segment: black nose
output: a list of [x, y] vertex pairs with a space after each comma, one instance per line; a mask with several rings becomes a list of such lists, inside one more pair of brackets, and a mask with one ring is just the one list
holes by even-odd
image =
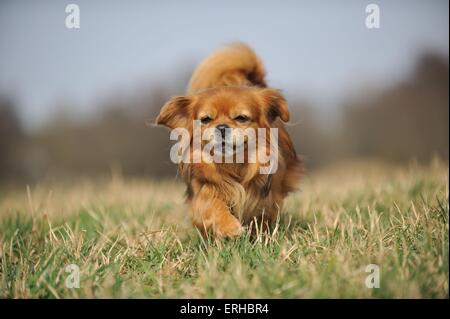
[[225, 139], [226, 129], [229, 128], [229, 126], [225, 124], [221, 124], [217, 126], [216, 125], [216, 130], [217, 128], [220, 132], [223, 139], [224, 137]]

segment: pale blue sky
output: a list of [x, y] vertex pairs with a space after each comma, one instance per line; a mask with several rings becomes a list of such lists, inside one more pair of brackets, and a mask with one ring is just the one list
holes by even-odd
[[[61, 101], [70, 101], [78, 108], [72, 112], [89, 114], [97, 109], [100, 102], [114, 92], [128, 94], [161, 82], [166, 83], [179, 78], [180, 73], [223, 44], [235, 40], [244, 41], [254, 47], [265, 63], [270, 85], [283, 89], [288, 98], [298, 97], [312, 101], [320, 107], [332, 109], [345, 97], [367, 86], [387, 86], [405, 77], [411, 69], [416, 58], [423, 50], [432, 49], [448, 57], [449, 48], [448, 13], [448, 1], [393, 0], [381, 1], [350, 0], [346, 1], [162, 1], [99, 1], [95, 0], [47, 1], [16, 1], [0, 1], [0, 93], [12, 96], [20, 105], [20, 113], [30, 127], [40, 123], [56, 110]], [[370, 30], [365, 27], [365, 6], [370, 3], [378, 3], [381, 10], [381, 30]], [[65, 27], [65, 6], [70, 3], [79, 4], [81, 12], [81, 30], [70, 30]]]

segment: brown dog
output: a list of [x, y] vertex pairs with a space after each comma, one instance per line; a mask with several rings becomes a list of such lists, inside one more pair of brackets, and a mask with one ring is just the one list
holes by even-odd
[[[204, 161], [191, 163], [179, 163], [179, 170], [187, 184], [187, 197], [193, 222], [202, 231], [212, 230], [218, 237], [240, 235], [244, 225], [263, 225], [265, 229], [276, 219], [282, 207], [283, 201], [287, 194], [296, 189], [302, 170], [302, 166], [282, 122], [290, 121], [287, 103], [279, 91], [266, 87], [264, 67], [252, 49], [243, 44], [233, 44], [211, 55], [199, 65], [191, 78], [186, 96], [173, 97], [162, 108], [156, 122], [172, 129], [177, 128], [187, 129], [191, 133], [190, 143], [192, 147], [193, 120], [201, 120], [201, 133], [210, 128], [218, 128], [222, 133], [222, 145], [225, 144], [223, 132], [227, 129], [250, 129], [256, 132], [260, 127], [269, 130], [276, 127], [278, 134], [278, 142], [275, 147], [258, 144], [257, 149], [264, 148], [262, 155], [274, 150], [277, 154], [277, 170], [269, 174], [262, 174], [259, 168], [263, 166], [259, 152], [255, 162], [234, 163], [221, 163]], [[250, 153], [248, 144], [262, 139], [252, 136], [245, 136], [244, 151], [247, 157]], [[266, 134], [266, 142], [274, 137]], [[189, 150], [191, 156], [196, 150]], [[202, 139], [201, 146], [206, 144]], [[211, 142], [211, 137], [205, 142]]]

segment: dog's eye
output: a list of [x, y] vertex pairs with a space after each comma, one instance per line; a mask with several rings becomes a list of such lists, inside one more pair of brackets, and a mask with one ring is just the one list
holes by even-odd
[[235, 117], [235, 119], [238, 123], [239, 122], [243, 123], [248, 121], [251, 119], [247, 116], [243, 115], [238, 115], [240, 116]]
[[205, 116], [200, 119], [202, 124], [207, 124], [211, 122], [212, 120], [212, 118], [208, 116]]

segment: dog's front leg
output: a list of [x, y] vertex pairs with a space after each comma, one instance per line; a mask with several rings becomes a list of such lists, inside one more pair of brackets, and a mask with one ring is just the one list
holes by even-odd
[[208, 230], [212, 230], [214, 234], [220, 237], [231, 237], [240, 235], [243, 231], [241, 224], [237, 218], [232, 215], [224, 200], [223, 200], [217, 196], [217, 192], [214, 188], [214, 186], [207, 185], [203, 185], [197, 194], [194, 195], [191, 204], [191, 213], [194, 224], [203, 232], [207, 232]]

